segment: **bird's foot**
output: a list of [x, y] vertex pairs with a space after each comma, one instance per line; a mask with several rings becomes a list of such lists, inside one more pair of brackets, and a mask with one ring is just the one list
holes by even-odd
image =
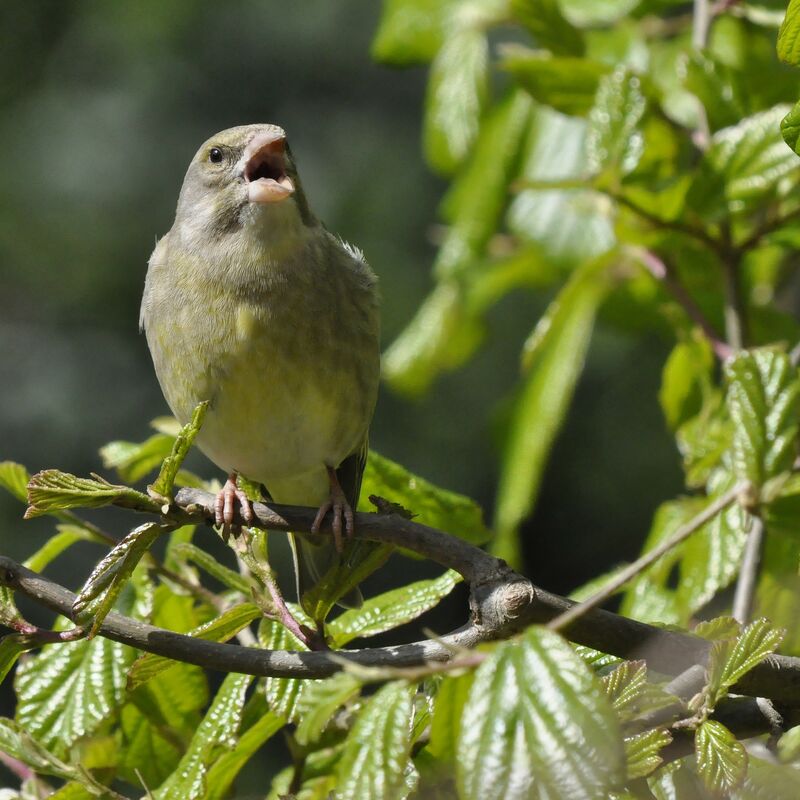
[[333, 512], [332, 526], [334, 541], [337, 552], [341, 554], [343, 550], [343, 531], [348, 539], [352, 539], [354, 532], [354, 513], [340, 485], [334, 468], [328, 466], [327, 470], [330, 484], [330, 496], [320, 507], [311, 528], [311, 533], [318, 533], [322, 523], [329, 511]]
[[231, 533], [236, 537], [241, 533], [241, 524], [233, 523], [237, 515], [237, 504], [239, 517], [246, 523], [252, 523], [254, 519], [252, 504], [245, 492], [238, 488], [236, 481], [236, 473], [231, 473], [223, 487], [217, 495], [214, 503], [215, 521], [217, 526], [221, 526], [223, 537], [226, 541]]

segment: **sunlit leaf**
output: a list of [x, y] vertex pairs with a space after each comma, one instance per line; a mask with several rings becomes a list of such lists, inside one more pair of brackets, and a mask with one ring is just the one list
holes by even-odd
[[603, 175], [603, 182], [615, 184], [623, 177], [634, 170], [642, 155], [645, 140], [639, 127], [647, 105], [641, 89], [641, 79], [622, 66], [610, 74], [601, 78], [593, 106], [589, 113], [586, 140], [588, 166], [591, 173]]
[[409, 759], [411, 746], [412, 690], [403, 682], [393, 682], [385, 685], [371, 698], [358, 716], [345, 742], [344, 749], [336, 770], [337, 777], [336, 794], [337, 800], [391, 800], [404, 795], [405, 774]]
[[135, 656], [135, 651], [130, 647], [102, 638], [51, 645], [18, 665], [14, 682], [17, 698], [16, 720], [38, 741], [60, 758], [66, 757], [72, 745], [113, 721], [117, 716], [125, 697], [125, 686], [127, 671]]
[[16, 498], [22, 502], [27, 502], [27, 486], [30, 479], [29, 474], [24, 466], [18, 463], [11, 461], [0, 462], [0, 486], [8, 491]]
[[471, 148], [478, 134], [480, 116], [488, 97], [488, 67], [489, 55], [486, 34], [481, 23], [483, 16], [478, 4], [464, 3], [453, 16], [444, 41], [431, 66], [425, 108], [423, 139], [427, 159], [434, 168], [444, 173], [450, 173], [460, 164]]
[[768, 655], [775, 651], [783, 639], [783, 631], [775, 629], [769, 621], [762, 618], [751, 623], [735, 639], [722, 639], [715, 641], [711, 648], [707, 670], [708, 674], [708, 690], [712, 707], [726, 694], [728, 689], [740, 680], [745, 674], [762, 661]]
[[800, 171], [800, 160], [784, 146], [778, 126], [789, 110], [787, 105], [777, 105], [770, 109], [745, 118], [735, 125], [721, 130], [712, 137], [711, 145], [704, 156], [687, 199], [694, 211], [704, 217], [707, 223], [733, 213], [741, 213], [756, 204], [779, 194], [781, 179]]
[[325, 680], [309, 682], [306, 689], [298, 699], [297, 712], [300, 721], [295, 734], [297, 741], [302, 745], [309, 745], [317, 740], [338, 708], [360, 693], [361, 684], [358, 679], [346, 672], [341, 672]]
[[521, 393], [517, 400], [503, 460], [496, 505], [496, 537], [493, 552], [514, 566], [520, 564], [520, 547], [517, 535], [519, 526], [530, 514], [534, 506], [544, 468], [552, 444], [565, 416], [578, 378], [582, 369], [597, 311], [610, 287], [610, 259], [600, 258], [579, 268], [545, 313], [526, 343], [523, 356], [527, 373]]
[[[558, 113], [546, 107], [537, 107], [532, 115], [519, 181], [520, 190], [509, 207], [508, 224], [510, 230], [524, 241], [537, 243], [546, 259], [570, 268], [608, 251], [615, 241], [611, 222], [612, 204], [603, 196], [586, 188], [586, 121]], [[558, 188], [565, 181], [569, 188]]]
[[31, 478], [28, 484], [28, 498], [29, 506], [24, 517], [28, 519], [55, 511], [76, 507], [92, 508], [113, 505], [156, 513], [160, 513], [160, 506], [147, 495], [125, 486], [119, 486], [93, 479], [80, 478], [51, 468], [35, 474]]
[[160, 523], [145, 523], [130, 533], [100, 561], [84, 584], [73, 604], [73, 611], [81, 622], [91, 622], [89, 638], [93, 637], [99, 630], [106, 616], [113, 606], [128, 579], [141, 559], [164, 530]]
[[[266, 698], [270, 711], [287, 722], [298, 722], [298, 702], [303, 692], [315, 682], [296, 678], [289, 678], [267, 677], [264, 682], [264, 689]], [[276, 621], [264, 619], [259, 626], [258, 637], [261, 647], [272, 650], [285, 650], [304, 651], [309, 649], [299, 640], [283, 625]]]
[[437, 53], [444, 39], [446, 23], [454, 5], [454, 0], [387, 0], [384, 4], [379, 25], [371, 46], [371, 55], [375, 60], [399, 66], [403, 66], [430, 61]]
[[198, 404], [194, 410], [190, 421], [184, 425], [175, 440], [170, 454], [165, 458], [158, 476], [150, 488], [154, 493], [166, 498], [171, 498], [175, 479], [181, 466], [193, 443], [202, 425], [209, 403], [205, 401]]
[[223, 751], [235, 748], [247, 689], [253, 680], [253, 676], [231, 673], [224, 680], [203, 720], [174, 773], [156, 790], [152, 793], [154, 800], [194, 800], [206, 796], [206, 776], [209, 768]]
[[540, 628], [529, 628], [519, 641], [500, 644], [477, 670], [464, 711], [458, 751], [458, 773], [459, 795], [466, 800], [511, 800], [534, 798], [568, 797], [575, 800], [603, 797], [620, 779], [625, 769], [622, 737], [611, 705], [594, 676], [560, 636]]
[[786, 63], [796, 66], [800, 66], [800, 0], [789, 0], [788, 7], [778, 34], [777, 47], [777, 53], [779, 58]]
[[746, 749], [725, 726], [713, 720], [707, 720], [700, 725], [695, 734], [695, 755], [698, 772], [710, 792], [722, 796], [728, 796], [743, 783], [747, 771], [748, 759]]
[[672, 736], [668, 730], [661, 728], [657, 728], [652, 730], [625, 738], [625, 746], [627, 766], [627, 775], [629, 780], [644, 777], [650, 774], [663, 762], [659, 754], [660, 750], [672, 741]]
[[122, 480], [133, 483], [158, 468], [171, 451], [175, 437], [159, 433], [152, 436], [140, 443], [121, 441], [112, 441], [99, 450], [105, 467], [116, 470]]
[[726, 402], [734, 427], [732, 450], [733, 466], [738, 478], [749, 480], [758, 488], [768, 480], [790, 469], [797, 454], [797, 439], [800, 426], [800, 379], [796, 368], [786, 354], [768, 350], [742, 352], [725, 364], [725, 371], [728, 387]]
[[80, 541], [97, 541], [97, 537], [92, 536], [90, 532], [79, 526], [66, 524], [57, 526], [59, 532], [52, 537], [40, 548], [23, 562], [24, 566], [36, 572], [41, 572], [56, 558], [63, 552], [74, 544]]
[[671, 706], [677, 699], [654, 684], [647, 682], [647, 667], [644, 661], [626, 661], [600, 680], [611, 702], [620, 722], [628, 722], [643, 714]]
[[208, 769], [206, 775], [206, 793], [203, 800], [223, 800], [228, 797], [231, 786], [244, 766], [269, 739], [283, 727], [285, 723], [283, 719], [271, 713], [265, 713], [255, 723], [240, 734], [233, 748], [216, 757]]
[[420, 581], [389, 591], [365, 601], [362, 608], [347, 610], [328, 624], [327, 631], [335, 647], [342, 647], [354, 638], [373, 636], [411, 621], [432, 608], [455, 587], [462, 577], [450, 569], [438, 578]]
[[118, 800], [122, 797], [96, 781], [89, 772], [78, 765], [65, 762], [35, 739], [23, 724], [5, 718], [0, 718], [0, 751], [10, 757], [19, 761], [35, 770], [37, 774], [50, 775], [69, 781], [74, 781], [93, 796]]

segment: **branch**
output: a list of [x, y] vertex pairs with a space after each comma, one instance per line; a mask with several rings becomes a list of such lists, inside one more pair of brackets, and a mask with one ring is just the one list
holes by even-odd
[[748, 532], [738, 580], [736, 586], [732, 608], [732, 616], [742, 624], [746, 624], [749, 620], [752, 610], [754, 597], [758, 581], [760, 567], [764, 548], [765, 528], [763, 520], [755, 514], [752, 518], [751, 528]]
[[[98, 633], [138, 649], [216, 670], [264, 676], [308, 678], [326, 677], [342, 669], [343, 661], [366, 667], [409, 667], [450, 660], [457, 649], [473, 647], [483, 641], [508, 637], [530, 625], [544, 623], [571, 607], [574, 602], [536, 587], [505, 564], [472, 545], [440, 531], [393, 514], [356, 514], [356, 537], [408, 548], [446, 567], [456, 569], [470, 585], [471, 619], [466, 625], [435, 641], [426, 640], [404, 645], [359, 650], [299, 652], [264, 650], [202, 640], [165, 630], [114, 612], [107, 616]], [[676, 676], [693, 665], [706, 663], [711, 643], [691, 635], [661, 629], [596, 608], [567, 626], [565, 633], [572, 641], [627, 659], [645, 659], [654, 671]], [[734, 689], [736, 693], [768, 698], [786, 705], [800, 705], [800, 658], [770, 656], [746, 675]], [[75, 595], [64, 587], [25, 568], [8, 558], [0, 556], [0, 583], [71, 619]], [[317, 509], [254, 503], [253, 508], [258, 524], [268, 530], [309, 532]], [[169, 522], [197, 523], [213, 519], [213, 494], [185, 488], [179, 492], [169, 515]], [[331, 534], [330, 524], [326, 521], [321, 532]]]
[[730, 357], [734, 352], [732, 347], [721, 339], [717, 332], [676, 275], [673, 269], [653, 252], [639, 247], [628, 249], [634, 257], [659, 281], [663, 283], [683, 309], [691, 321], [699, 327], [710, 344], [716, 356], [722, 361]]

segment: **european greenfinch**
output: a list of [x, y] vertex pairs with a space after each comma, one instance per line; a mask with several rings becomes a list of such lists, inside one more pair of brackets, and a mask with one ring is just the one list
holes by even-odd
[[237, 473], [265, 487], [274, 502], [319, 507], [313, 531], [331, 511], [334, 538], [301, 536], [293, 545], [299, 595], [340, 559], [345, 538], [353, 535], [353, 516], [366, 458], [368, 429], [375, 405], [379, 378], [379, 318], [376, 279], [361, 252], [329, 232], [313, 215], [303, 192], [284, 131], [275, 125], [255, 124], [223, 130], [202, 145], [190, 163], [182, 186], [173, 227], [157, 244], [149, 262], [140, 319], [165, 399], [178, 421], [186, 423], [201, 400], [210, 403], [197, 443], [200, 449], [229, 476], [215, 503], [216, 523], [230, 530], [237, 504], [245, 521], [252, 520], [252, 506], [236, 483]]

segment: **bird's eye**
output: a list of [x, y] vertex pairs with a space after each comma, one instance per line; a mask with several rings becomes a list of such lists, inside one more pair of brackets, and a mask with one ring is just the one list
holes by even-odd
[[223, 159], [223, 155], [222, 150], [216, 147], [212, 147], [209, 152], [209, 160], [213, 163], [220, 163]]

